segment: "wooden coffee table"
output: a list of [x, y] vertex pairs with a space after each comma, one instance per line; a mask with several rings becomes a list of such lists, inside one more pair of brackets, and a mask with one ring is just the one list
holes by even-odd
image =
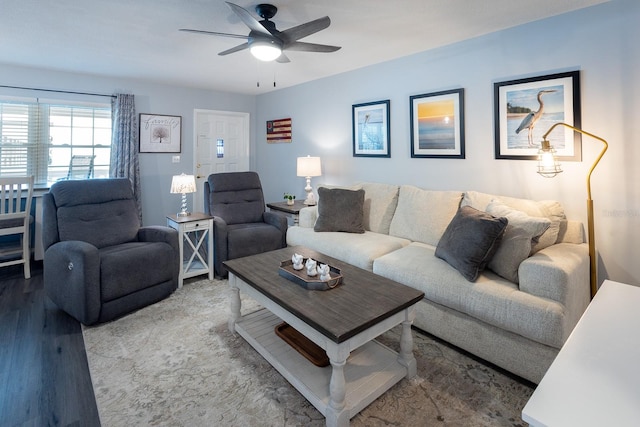
[[[416, 372], [411, 325], [414, 318], [414, 306], [425, 296], [422, 292], [302, 247], [288, 248], [224, 262], [229, 271], [229, 283], [232, 290], [229, 330], [240, 334], [310, 402], [325, 416], [327, 426], [348, 426], [350, 419], [403, 378], [415, 376]], [[323, 291], [310, 291], [278, 274], [278, 268], [281, 261], [289, 260], [295, 252], [341, 269], [343, 283], [334, 289]], [[331, 365], [323, 368], [314, 365], [276, 335], [274, 330], [283, 320], [327, 352]], [[375, 341], [377, 336], [401, 323], [400, 354]], [[241, 309], [240, 291], [259, 302], [265, 309], [242, 316]]]

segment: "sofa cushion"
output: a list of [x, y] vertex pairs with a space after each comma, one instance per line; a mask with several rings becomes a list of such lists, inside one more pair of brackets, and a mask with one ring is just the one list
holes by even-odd
[[378, 183], [363, 182], [358, 184], [365, 191], [364, 210], [364, 216], [363, 218], [365, 230], [385, 234], [389, 234], [390, 225], [398, 203], [399, 185], [394, 185]]
[[515, 283], [519, 283], [518, 276], [518, 270], [520, 263], [529, 257], [532, 247], [551, 224], [550, 220], [546, 218], [532, 217], [523, 212], [511, 208], [499, 202], [494, 200], [487, 207], [487, 213], [496, 216], [505, 217], [509, 220], [501, 241], [496, 252], [488, 264], [488, 268], [503, 277]]
[[436, 246], [442, 235], [456, 213], [462, 196], [462, 192], [450, 191], [430, 191], [407, 185], [400, 186], [397, 208], [390, 225], [389, 234], [395, 236]]
[[585, 234], [584, 228], [582, 222], [574, 220], [567, 220], [561, 222], [559, 235], [556, 243], [571, 243], [578, 244], [586, 242], [584, 234]]
[[335, 232], [325, 232], [319, 233], [310, 228], [298, 226], [292, 226], [287, 230], [287, 245], [292, 246], [301, 245], [371, 272], [375, 259], [390, 252], [400, 249], [412, 242], [408, 240], [383, 234], [370, 232], [367, 231], [363, 234]]
[[563, 207], [559, 202], [551, 200], [536, 201], [528, 199], [524, 199], [495, 195], [474, 191], [468, 191], [464, 193], [461, 205], [468, 205], [480, 210], [485, 210], [491, 201], [495, 199], [512, 208], [523, 212], [531, 216], [548, 218], [551, 222], [551, 225], [532, 248], [532, 254], [554, 244], [558, 241], [561, 226], [566, 220], [566, 216]]
[[334, 232], [365, 233], [363, 221], [364, 205], [364, 189], [352, 190], [337, 188], [330, 189], [322, 187], [318, 189], [319, 198], [318, 207], [318, 217], [314, 226], [315, 232]]
[[486, 266], [497, 249], [508, 222], [505, 218], [496, 218], [486, 213], [468, 206], [460, 208], [446, 229], [436, 248], [435, 256], [444, 260], [457, 270], [469, 281], [475, 281], [478, 275]]
[[469, 283], [453, 268], [443, 260], [434, 256], [435, 248], [429, 245], [414, 242], [405, 247], [376, 259], [373, 266], [373, 272], [424, 292], [425, 299], [465, 314], [494, 326], [555, 348], [561, 347], [569, 332], [566, 322], [566, 307], [560, 303], [547, 298], [538, 297], [519, 290], [517, 285], [497, 275], [488, 269], [482, 272], [474, 283]]

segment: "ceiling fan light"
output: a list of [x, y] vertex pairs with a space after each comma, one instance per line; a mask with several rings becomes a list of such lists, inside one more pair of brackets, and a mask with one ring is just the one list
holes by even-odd
[[256, 41], [251, 44], [250, 51], [254, 57], [262, 61], [272, 61], [276, 59], [280, 56], [282, 52], [281, 48], [274, 43], [269, 42], [265, 41]]

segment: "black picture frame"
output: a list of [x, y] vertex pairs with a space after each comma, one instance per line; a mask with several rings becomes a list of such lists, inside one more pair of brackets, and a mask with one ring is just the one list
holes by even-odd
[[[555, 122], [563, 122], [576, 127], [581, 127], [580, 89], [580, 78], [579, 71], [565, 72], [494, 83], [494, 106], [495, 158], [514, 160], [537, 160], [537, 153], [540, 147], [543, 135]], [[581, 134], [564, 127], [549, 135], [549, 140], [556, 150], [558, 158], [562, 161], [582, 161]], [[528, 127], [519, 129], [528, 123], [529, 117], [534, 118], [542, 108], [542, 113], [535, 121], [530, 137]], [[538, 101], [538, 94], [542, 103]]]
[[449, 90], [410, 96], [410, 116], [411, 158], [436, 158], [465, 159], [464, 106], [464, 88]]
[[352, 124], [353, 146], [353, 157], [378, 157], [387, 158], [391, 157], [390, 136], [390, 100], [378, 101], [352, 105]]
[[181, 153], [181, 126], [182, 116], [175, 116], [155, 114], [149, 114], [141, 113], [139, 116], [139, 153]]

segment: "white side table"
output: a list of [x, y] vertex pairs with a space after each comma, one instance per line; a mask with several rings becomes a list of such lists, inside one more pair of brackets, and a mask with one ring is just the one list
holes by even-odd
[[[182, 287], [184, 279], [204, 274], [208, 274], [209, 280], [212, 280], [214, 275], [213, 266], [213, 217], [203, 213], [192, 213], [191, 215], [179, 217], [175, 214], [167, 216], [167, 226], [171, 227], [179, 232], [179, 249], [181, 262], [181, 269], [179, 275], [178, 288]], [[185, 241], [192, 251], [188, 259], [185, 259], [184, 250]], [[207, 240], [207, 253], [206, 260], [199, 251]]]
[[522, 411], [523, 419], [532, 426], [582, 426], [637, 426], [640, 418], [640, 370], [637, 365], [640, 358], [640, 344], [637, 337], [640, 326], [640, 287], [605, 280], [526, 405]]

